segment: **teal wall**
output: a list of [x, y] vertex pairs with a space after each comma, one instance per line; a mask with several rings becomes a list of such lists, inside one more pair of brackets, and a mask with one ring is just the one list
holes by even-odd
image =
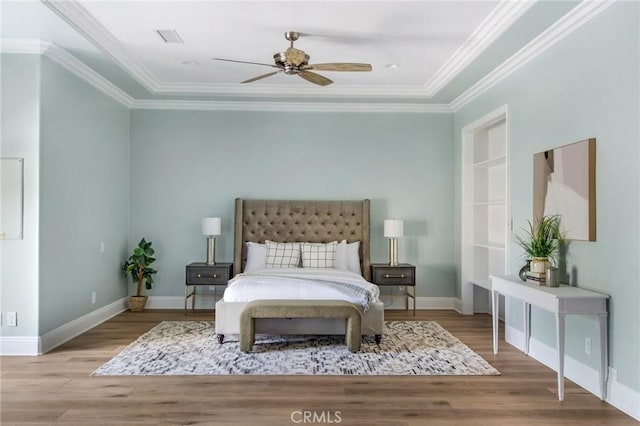
[[[640, 3], [621, 1], [454, 114], [310, 113], [135, 110], [129, 111], [44, 58], [34, 55], [2, 55], [2, 156], [25, 158], [25, 239], [0, 242], [1, 281], [0, 309], [18, 312], [18, 328], [2, 327], [3, 336], [37, 336], [114, 301], [134, 290], [118, 273], [121, 261], [142, 236], [153, 241], [158, 255], [155, 296], [183, 296], [185, 263], [205, 258], [205, 241], [198, 226], [203, 216], [221, 216], [224, 234], [218, 238], [218, 260], [232, 260], [233, 198], [372, 199], [372, 260], [383, 261], [387, 258], [386, 242], [382, 236], [382, 221], [390, 216], [405, 219], [405, 237], [400, 242], [400, 259], [418, 265], [418, 297], [456, 296], [456, 225], [459, 221], [460, 131], [465, 125], [506, 104], [509, 108], [511, 211], [517, 231], [532, 217], [532, 154], [589, 137], [597, 138], [597, 242], [571, 242], [567, 270], [577, 269], [579, 286], [610, 294], [610, 365], [618, 371], [618, 381], [636, 391], [640, 391], [640, 338], [638, 334], [640, 289], [640, 196], [639, 63]], [[568, 320], [567, 355], [595, 368], [596, 357], [583, 354], [584, 337], [596, 338], [594, 321], [580, 317]], [[555, 347], [553, 317], [534, 309], [532, 321], [533, 337]], [[508, 269], [514, 274], [520, 267], [519, 248], [510, 236]], [[90, 292], [98, 292], [98, 304], [90, 305]], [[514, 305], [510, 317], [521, 316]]]
[[[129, 209], [129, 110], [46, 57], [42, 57], [40, 171], [40, 299], [47, 302], [40, 305], [40, 335], [126, 296], [127, 285], [119, 269], [120, 264], [126, 257], [127, 249]], [[91, 292], [96, 292], [96, 304], [91, 303]], [[104, 252], [100, 251], [104, 242]]]
[[[532, 159], [534, 153], [592, 137], [596, 137], [596, 242], [571, 242], [568, 248], [567, 271], [577, 270], [577, 285], [612, 296], [609, 305], [610, 365], [618, 371], [618, 381], [636, 391], [640, 390], [640, 337], [638, 332], [640, 291], [639, 259], [640, 201], [640, 178], [638, 163], [640, 158], [639, 55], [639, 2], [622, 2], [614, 5], [587, 25], [575, 32], [460, 110], [455, 116], [456, 164], [460, 165], [460, 136], [462, 127], [503, 105], [508, 105], [509, 112], [511, 211], [517, 233], [532, 216]], [[589, 318], [573, 317], [567, 320], [567, 355], [597, 369], [597, 350], [589, 356], [584, 353], [585, 336], [597, 342], [595, 322]], [[532, 337], [555, 348], [554, 319], [549, 313], [533, 309], [532, 315]], [[509, 273], [516, 273], [520, 267], [522, 250], [515, 244], [512, 234], [509, 244]], [[512, 303], [511, 317], [521, 318], [521, 305]], [[522, 328], [519, 320], [512, 325]]]
[[0, 240], [0, 306], [3, 316], [8, 312], [17, 312], [18, 316], [17, 327], [7, 327], [3, 320], [2, 336], [38, 336], [38, 317], [39, 295], [38, 291], [39, 219], [39, 117], [40, 57], [35, 55], [4, 55], [0, 56], [1, 87], [0, 106], [0, 156], [24, 158], [24, 195], [23, 240]]
[[184, 293], [184, 268], [187, 263], [205, 259], [205, 241], [200, 232], [200, 219], [206, 216], [222, 217], [223, 235], [217, 238], [217, 260], [231, 261], [233, 250], [232, 229], [235, 197], [278, 199], [372, 199], [372, 259], [379, 262], [388, 259], [387, 244], [383, 237], [382, 224], [385, 218], [395, 217], [405, 219], [405, 237], [400, 242], [400, 259], [417, 265], [417, 295], [422, 296], [453, 296], [455, 291], [454, 228], [454, 190], [452, 130], [451, 114], [298, 113], [134, 110], [132, 114], [131, 139], [131, 201], [130, 246], [143, 237], [153, 241], [157, 256], [157, 284], [151, 295], [178, 296]]

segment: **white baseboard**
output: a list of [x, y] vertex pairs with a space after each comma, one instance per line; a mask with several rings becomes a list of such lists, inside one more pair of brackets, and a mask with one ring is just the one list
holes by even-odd
[[633, 390], [624, 385], [620, 384], [617, 380], [617, 371], [610, 367], [609, 370], [609, 379], [607, 385], [607, 402], [639, 421], [640, 421], [640, 393]]
[[[184, 309], [184, 297], [180, 296], [149, 296], [146, 307], [146, 309]], [[455, 302], [455, 298], [451, 297], [417, 297], [416, 309], [432, 309], [436, 310], [443, 309], [454, 309]], [[405, 299], [399, 296], [389, 297], [389, 295], [381, 295], [381, 299], [385, 304], [385, 309], [405, 309]], [[196, 297], [195, 309], [214, 309], [215, 299], [211, 297]], [[412, 309], [412, 302], [410, 298], [409, 303], [409, 308]], [[191, 299], [188, 302], [188, 308], [191, 309]]]
[[0, 356], [35, 356], [40, 354], [40, 338], [32, 336], [0, 336]]
[[128, 309], [128, 298], [125, 297], [87, 314], [48, 332], [41, 336], [41, 353], [45, 353], [109, 319]]
[[[180, 296], [149, 296], [145, 309], [184, 309], [184, 297]], [[204, 309], [213, 310], [216, 302], [219, 298], [197, 296], [195, 300], [195, 309]], [[191, 309], [192, 300], [188, 299], [188, 309]]]
[[463, 303], [461, 299], [459, 298], [454, 298], [454, 304], [453, 309], [459, 313], [459, 314], [463, 314]]
[[41, 336], [0, 336], [0, 355], [5, 356], [36, 356], [47, 352], [90, 329], [112, 317], [128, 309], [128, 298], [123, 298], [101, 308], [87, 314], [59, 327]]
[[445, 310], [453, 310], [455, 306], [455, 297], [417, 297], [416, 306], [417, 309], [422, 309]]
[[505, 341], [523, 352], [525, 348], [525, 333], [513, 327], [508, 325], [505, 322]]
[[[607, 402], [636, 419], [640, 421], [640, 393], [618, 383], [616, 371], [610, 367], [607, 382]], [[599, 375], [598, 371], [570, 357], [565, 354], [565, 377], [577, 384], [596, 396], [600, 397]], [[534, 338], [530, 338], [529, 349], [529, 356], [535, 359], [553, 370], [557, 372], [557, 352], [555, 348], [549, 346]], [[505, 324], [505, 341], [518, 349], [524, 350], [525, 344], [525, 337], [524, 332]]]

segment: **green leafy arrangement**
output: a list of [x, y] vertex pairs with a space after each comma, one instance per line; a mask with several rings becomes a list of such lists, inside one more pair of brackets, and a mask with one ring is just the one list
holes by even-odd
[[559, 249], [564, 242], [565, 234], [560, 229], [560, 223], [561, 219], [560, 215], [549, 215], [541, 217], [535, 226], [531, 221], [527, 221], [528, 225], [528, 229], [524, 229], [526, 236], [516, 236], [517, 243], [522, 247], [529, 258], [538, 257], [546, 257], [552, 259], [557, 266], [557, 256]]
[[155, 252], [151, 243], [142, 238], [137, 247], [134, 248], [133, 252], [123, 266], [123, 270], [125, 275], [131, 274], [133, 283], [137, 283], [137, 291], [136, 296], [142, 296], [142, 285], [144, 281], [147, 290], [152, 288], [153, 279], [152, 275], [158, 272], [150, 266], [156, 259], [153, 256]]

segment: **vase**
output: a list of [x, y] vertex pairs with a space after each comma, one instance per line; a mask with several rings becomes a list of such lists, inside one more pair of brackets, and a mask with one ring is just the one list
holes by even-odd
[[547, 269], [550, 265], [548, 257], [533, 257], [530, 262], [530, 270], [531, 272], [542, 273], [546, 273]]
[[526, 272], [530, 270], [530, 262], [528, 259], [525, 264], [526, 265], [523, 265], [519, 272], [519, 276], [522, 281], [526, 281]]
[[559, 287], [559, 271], [557, 267], [550, 267], [547, 269], [546, 276], [546, 285], [549, 287]]

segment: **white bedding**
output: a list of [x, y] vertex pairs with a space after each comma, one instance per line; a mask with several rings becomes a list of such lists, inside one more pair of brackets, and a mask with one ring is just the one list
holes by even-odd
[[[361, 275], [351, 272], [331, 269], [295, 268], [269, 269], [242, 273], [230, 280], [223, 296], [224, 302], [246, 302], [263, 299], [296, 299], [342, 300], [361, 305], [366, 310], [367, 306], [363, 306], [363, 295], [371, 302], [379, 301], [379, 290], [377, 286], [366, 281]], [[363, 294], [353, 294], [359, 292]]]

